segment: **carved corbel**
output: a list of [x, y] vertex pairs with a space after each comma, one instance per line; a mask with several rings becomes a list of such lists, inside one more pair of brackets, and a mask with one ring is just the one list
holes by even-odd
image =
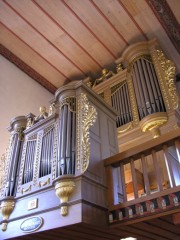
[[69, 200], [69, 198], [73, 191], [74, 191], [75, 185], [74, 181], [71, 179], [62, 179], [64, 180], [60, 180], [55, 183], [55, 192], [57, 196], [60, 200], [61, 205], [60, 209], [61, 207], [61, 215], [64, 216], [68, 215], [68, 204], [67, 204]]
[[6, 231], [8, 223], [8, 220], [10, 216], [14, 209], [15, 205], [15, 200], [13, 199], [4, 199], [6, 200], [2, 200], [0, 207], [3, 218], [2, 225], [2, 231]]

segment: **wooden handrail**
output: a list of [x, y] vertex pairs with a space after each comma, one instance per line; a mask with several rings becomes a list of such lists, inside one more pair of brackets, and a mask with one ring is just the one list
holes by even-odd
[[104, 159], [104, 163], [105, 167], [111, 165], [119, 165], [119, 161], [123, 161], [124, 163], [129, 160], [129, 157], [133, 156], [134, 160], [140, 158], [142, 153], [146, 155], [149, 154], [151, 149], [160, 150], [162, 144], [167, 143], [168, 141], [168, 145], [171, 145], [172, 140], [173, 140], [180, 137], [180, 128], [179, 128], [175, 130], [174, 130], [169, 133], [163, 135], [155, 139], [153, 139], [140, 145], [127, 150], [119, 153], [115, 155], [108, 158]]

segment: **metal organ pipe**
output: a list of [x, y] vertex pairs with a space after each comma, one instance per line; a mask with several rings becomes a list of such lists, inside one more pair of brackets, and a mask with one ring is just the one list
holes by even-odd
[[144, 79], [145, 84], [146, 82], [147, 92], [149, 96], [149, 113], [153, 113], [156, 112], [155, 101], [155, 99], [152, 93], [153, 89], [151, 88], [150, 81], [147, 68], [146, 69], [145, 60], [143, 59], [141, 59], [142, 67], [145, 78]]
[[[141, 64], [140, 60], [137, 60], [137, 64], [139, 75], [139, 80], [141, 84], [142, 88], [141, 89], [143, 97], [144, 95], [145, 105], [145, 109], [146, 113], [149, 112], [150, 114], [150, 111], [148, 111], [150, 107], [150, 100], [147, 89], [146, 82], [145, 83], [144, 78]], [[146, 115], [148, 115], [147, 113]]]
[[[140, 119], [141, 119], [148, 115], [156, 112], [160, 112], [165, 111], [165, 109], [160, 89], [156, 75], [153, 64], [147, 60], [143, 58], [142, 58], [140, 59], [139, 59], [133, 63], [132, 71], [133, 79], [133, 83], [139, 111]], [[142, 106], [142, 113], [141, 113], [139, 105]]]
[[158, 96], [158, 94], [156, 90], [154, 79], [151, 71], [150, 70], [150, 66], [152, 63], [145, 61], [146, 67], [149, 77], [149, 82], [151, 86], [152, 90], [152, 93], [154, 97], [154, 103], [156, 108], [155, 111], [156, 113], [156, 110], [160, 111]]
[[68, 99], [68, 104], [64, 104], [61, 108], [59, 124], [59, 145], [60, 151], [58, 152], [57, 159], [58, 164], [57, 165], [57, 176], [60, 176], [66, 174], [74, 174], [75, 168], [75, 154], [76, 126], [76, 114], [74, 110], [72, 109], [75, 109], [76, 104], [75, 97], [74, 99], [73, 97]]

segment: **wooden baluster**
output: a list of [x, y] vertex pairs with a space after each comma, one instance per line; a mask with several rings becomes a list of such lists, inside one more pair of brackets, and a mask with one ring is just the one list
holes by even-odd
[[127, 200], [126, 185], [125, 180], [124, 165], [123, 163], [120, 163], [120, 170], [122, 185], [123, 195], [123, 199], [125, 203]]
[[180, 140], [178, 139], [176, 139], [175, 141], [175, 145], [177, 156], [180, 164]]
[[110, 165], [106, 167], [106, 175], [108, 180], [107, 183], [108, 192], [107, 190], [108, 196], [108, 203], [109, 207], [114, 205], [114, 193], [115, 195], [114, 188], [113, 177], [113, 173], [112, 169], [113, 170], [111, 165]]
[[135, 199], [138, 198], [138, 194], [137, 181], [136, 172], [135, 171], [134, 160], [135, 159], [131, 158], [130, 163], [131, 167], [132, 179], [133, 184], [134, 194]]
[[145, 162], [145, 158], [144, 154], [141, 155], [141, 159], [143, 174], [144, 182], [146, 194], [149, 195], [150, 193], [150, 187], [148, 175], [146, 166]]
[[158, 188], [159, 191], [163, 191], [162, 180], [161, 179], [161, 175], [157, 159], [156, 152], [155, 150], [152, 150], [152, 154], [153, 162], [155, 170], [157, 180]]
[[171, 160], [171, 155], [169, 154], [167, 145], [164, 145], [163, 148], [163, 150], [165, 158], [167, 169], [169, 177], [171, 187], [175, 187], [176, 185], [173, 172]]

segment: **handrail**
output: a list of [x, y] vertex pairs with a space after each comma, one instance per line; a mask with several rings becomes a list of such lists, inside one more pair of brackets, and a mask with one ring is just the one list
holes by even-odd
[[[166, 211], [180, 205], [178, 198], [180, 186], [180, 179], [178, 176], [180, 171], [180, 167], [175, 159], [179, 159], [180, 153], [180, 129], [176, 129], [158, 138], [119, 153], [104, 160], [104, 165], [106, 170], [108, 194], [109, 216], [110, 222], [119, 221], [126, 221], [133, 218], [151, 215], [160, 211]], [[173, 154], [177, 154], [177, 158], [170, 153], [168, 148], [172, 146], [174, 150]]]
[[161, 145], [164, 143], [169, 142], [170, 145], [171, 141], [172, 140], [180, 136], [180, 128], [179, 128], [175, 130], [174, 130], [169, 133], [164, 134], [164, 135], [157, 138], [144, 143], [127, 150], [119, 153], [108, 158], [104, 159], [104, 165], [105, 167], [111, 165], [116, 165], [121, 161], [125, 162], [129, 157], [133, 156], [134, 159], [138, 159], [142, 153], [143, 152], [144, 154], [148, 154], [153, 147], [155, 150], [159, 150]]

